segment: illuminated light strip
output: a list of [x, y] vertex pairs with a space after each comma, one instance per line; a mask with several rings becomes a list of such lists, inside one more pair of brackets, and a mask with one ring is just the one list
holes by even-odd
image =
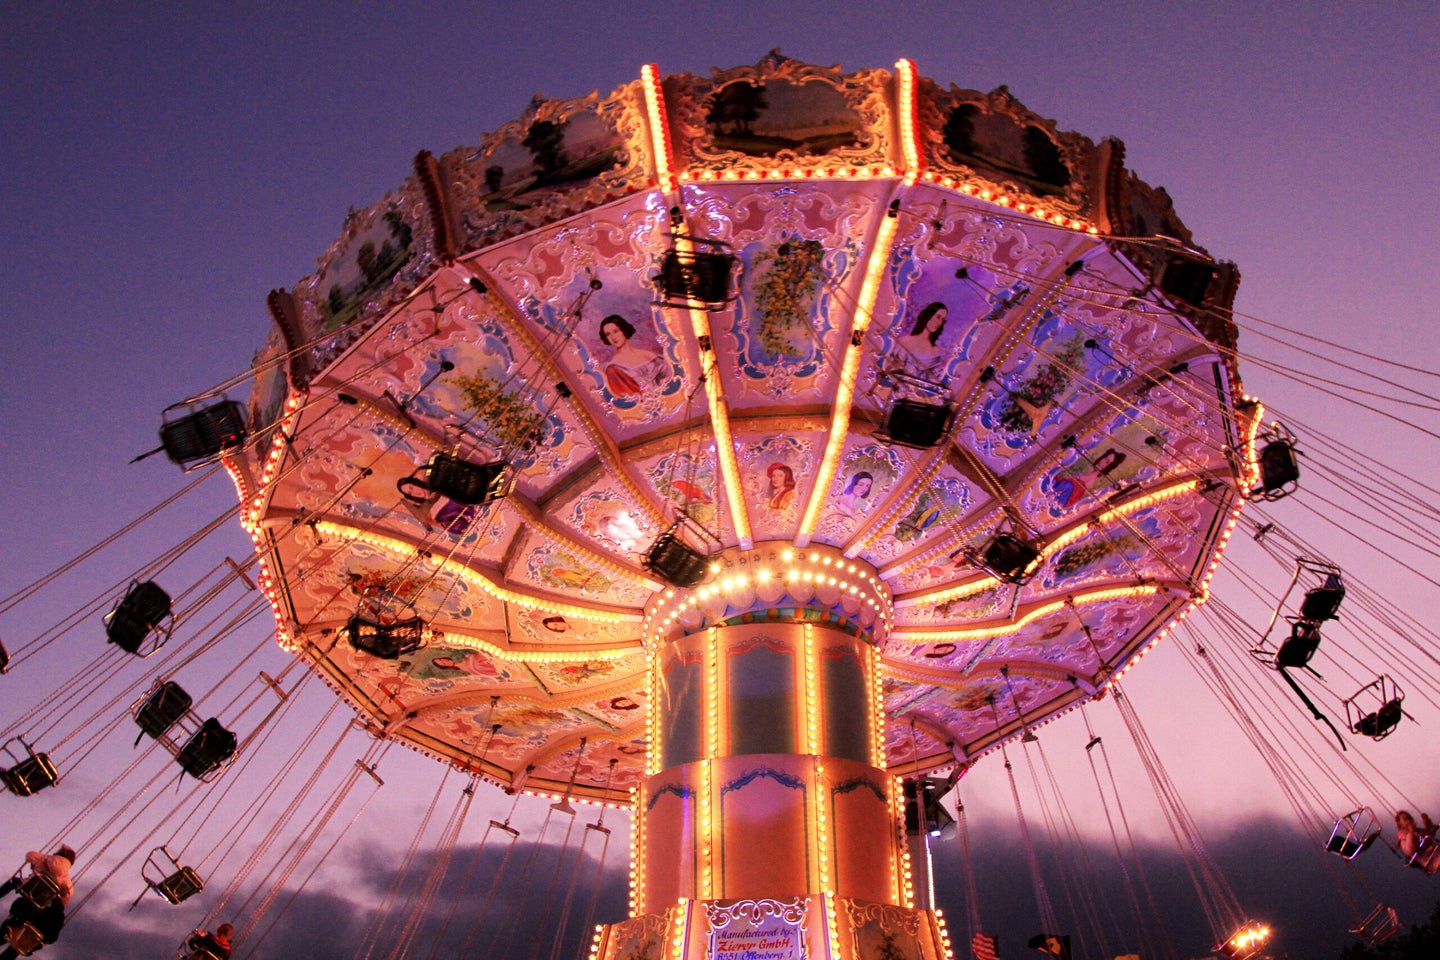
[[932, 913], [935, 929], [938, 934], [943, 952], [944, 960], [953, 960], [954, 955], [950, 939], [942, 910], [937, 907]]
[[803, 754], [818, 755], [821, 751], [819, 732], [819, 715], [818, 692], [816, 686], [815, 632], [812, 624], [805, 623], [803, 633], [803, 654], [801, 666], [803, 688], [805, 695], [806, 727], [805, 737], [800, 752]]
[[641, 893], [646, 864], [643, 827], [644, 813], [642, 799], [643, 793], [637, 788], [631, 787], [631, 844], [632, 856], [629, 874], [630, 885], [629, 898], [629, 916], [633, 918], [639, 915], [644, 906]]
[[711, 899], [715, 894], [715, 862], [712, 787], [712, 768], [720, 740], [719, 721], [720, 700], [717, 687], [719, 671], [719, 631], [713, 627], [708, 631], [707, 642], [708, 648], [703, 667], [706, 690], [706, 712], [699, 803], [700, 848], [697, 866], [699, 881], [697, 888], [701, 899]]
[[[643, 647], [637, 643], [633, 647], [597, 649], [574, 649], [550, 651], [530, 650], [519, 650], [503, 647], [474, 635], [448, 629], [432, 632], [442, 635], [447, 646], [458, 646], [476, 650], [496, 658], [518, 663], [541, 663], [593, 661], [610, 662], [631, 658], [643, 652]], [[595, 694], [589, 699], [595, 699], [605, 692], [589, 688]], [[555, 702], [552, 697], [548, 702]]]
[[[432, 555], [424, 560], [442, 571], [465, 581], [496, 599], [531, 609], [537, 609], [550, 613], [607, 623], [639, 622], [641, 618], [639, 614], [628, 614], [571, 604], [559, 603], [502, 587], [477, 571], [451, 559], [441, 559]], [[398, 539], [330, 521], [317, 521], [315, 525], [317, 532], [348, 540], [362, 542], [402, 555], [413, 555], [417, 553], [414, 545]]]
[[833, 960], [846, 956], [842, 949], [840, 938], [840, 933], [836, 915], [835, 897], [833, 891], [826, 890], [823, 897], [826, 923], [829, 935], [829, 946], [830, 950], [829, 957]]
[[912, 61], [902, 58], [896, 62], [898, 86], [898, 115], [900, 138], [906, 168], [906, 183], [911, 183], [924, 171], [924, 159], [918, 147], [916, 124], [917, 107], [915, 93], [917, 71]]
[[658, 758], [663, 752], [662, 732], [659, 721], [659, 710], [654, 692], [661, 687], [660, 664], [657, 650], [647, 646], [647, 702], [650, 708], [646, 710], [647, 746], [645, 764], [645, 773], [648, 778], [658, 772]]
[[[900, 861], [902, 872], [901, 902], [904, 907], [914, 910], [913, 879], [912, 864], [905, 829], [904, 811], [899, 802], [892, 802], [892, 813], [900, 856]], [[898, 778], [892, 778], [892, 798], [898, 793], [903, 797], [903, 786]]]
[[834, 872], [830, 854], [829, 824], [826, 809], [830, 799], [830, 791], [826, 789], [824, 763], [817, 755], [814, 759], [814, 778], [815, 788], [814, 795], [816, 836], [818, 852], [819, 889], [826, 895], [827, 901], [834, 888]]
[[903, 811], [898, 809], [895, 794], [895, 788], [898, 781], [895, 777], [887, 775], [887, 805], [892, 828], [891, 834], [892, 854], [888, 859], [891, 867], [892, 902], [902, 904], [906, 901], [905, 885], [902, 858], [905, 852], [903, 825]]
[[1077, 606], [1123, 598], [1147, 596], [1170, 592], [1171, 588], [1157, 583], [1104, 589], [1051, 602], [1035, 609], [1018, 620], [991, 627], [930, 632], [895, 630], [891, 638], [921, 645], [933, 643], [986, 639], [1011, 633], [1036, 619], [1064, 609], [1071, 600]]
[[1263, 425], [1265, 413], [1264, 405], [1258, 399], [1246, 397], [1254, 404], [1254, 414], [1247, 426], [1248, 436], [1244, 442], [1244, 451], [1241, 464], [1243, 489], [1249, 490], [1258, 484], [1261, 475], [1259, 461], [1255, 447], [1258, 435]]
[[877, 646], [869, 646], [867, 650], [867, 680], [870, 686], [869, 725], [871, 734], [870, 741], [870, 765], [877, 767], [884, 765], [884, 748], [885, 718], [883, 696], [883, 686], [880, 674], [880, 654]]
[[[1078, 524], [1045, 545], [1035, 560], [1026, 568], [1026, 572], [1038, 569], [1041, 564], [1056, 553], [1098, 527], [1118, 517], [1125, 516], [1160, 502], [1190, 493], [1198, 489], [1202, 481], [1191, 479], [1163, 488], [1116, 507]], [[894, 601], [897, 609], [923, 604], [938, 603], [970, 596], [1000, 583], [999, 579], [990, 574], [975, 581], [927, 593], [908, 596]]]
[[650, 128], [652, 148], [652, 155], [655, 159], [657, 176], [662, 190], [669, 191], [675, 189], [675, 177], [673, 171], [673, 158], [669, 138], [668, 121], [664, 107], [658, 65], [648, 64], [641, 69], [641, 81], [645, 99], [646, 113]]
[[851, 340], [847, 347], [832, 409], [832, 421], [826, 448], [812, 487], [804, 516], [794, 542], [800, 547], [808, 546], [818, 522], [847, 440], [855, 386], [863, 353], [863, 336], [872, 320], [872, 312], [897, 228], [898, 218], [887, 215], [883, 217], [869, 260], [851, 329]]
[[722, 388], [712, 353], [706, 372], [705, 380], [709, 414], [715, 443], [716, 453], [730, 508], [732, 522], [739, 546], [743, 549], [750, 549], [753, 545], [752, 533], [745, 501], [739, 467]]

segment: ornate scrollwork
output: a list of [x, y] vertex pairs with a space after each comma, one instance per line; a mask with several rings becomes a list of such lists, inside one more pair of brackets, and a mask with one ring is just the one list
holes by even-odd
[[771, 917], [792, 925], [804, 924], [808, 908], [808, 898], [797, 897], [787, 901], [769, 899], [753, 900], [742, 900], [726, 905], [708, 901], [704, 904], [710, 929], [723, 929], [732, 922], [739, 921], [756, 925]]
[[844, 905], [844, 915], [853, 931], [872, 921], [878, 923], [882, 930], [889, 932], [900, 931], [912, 937], [918, 937], [922, 925], [923, 914], [919, 911], [888, 904], [841, 899], [840, 903]]

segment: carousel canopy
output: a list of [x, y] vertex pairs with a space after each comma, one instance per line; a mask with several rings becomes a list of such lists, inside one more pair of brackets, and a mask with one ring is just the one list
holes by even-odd
[[954, 764], [1101, 691], [1198, 600], [1253, 472], [1256, 408], [1241, 399], [1228, 317], [1239, 274], [1197, 248], [1164, 194], [1124, 170], [1122, 144], [1062, 132], [1008, 95], [939, 87], [903, 60], [892, 70], [840, 71], [771, 55], [753, 67], [662, 77], [653, 67], [611, 94], [531, 102], [521, 117], [472, 146], [417, 158], [414, 175], [381, 202], [354, 212], [314, 273], [269, 298], [275, 327], [249, 408], [250, 444], [226, 460], [236, 475], [284, 643], [306, 659], [380, 732], [516, 789], [561, 790], [621, 801], [642, 775], [650, 706], [646, 660], [667, 637], [749, 616], [822, 620], [867, 637], [880, 649], [888, 767], [903, 775]]

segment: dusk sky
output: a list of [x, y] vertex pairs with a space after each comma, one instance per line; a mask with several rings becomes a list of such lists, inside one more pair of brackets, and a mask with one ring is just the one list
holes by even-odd
[[[11, 371], [0, 387], [0, 639], [18, 662], [0, 682], [0, 741], [20, 733], [75, 764], [75, 775], [35, 798], [0, 795], [0, 875], [33, 847], [83, 835], [106, 849], [80, 864], [84, 907], [47, 958], [167, 956], [243, 867], [214, 854], [211, 889], [179, 908], [150, 897], [132, 914], [140, 859], [166, 837], [71, 821], [110, 782], [136, 783], [125, 685], [141, 682], [144, 665], [95, 667], [104, 641], [98, 619], [134, 571], [234, 506], [234, 488], [222, 473], [33, 597], [16, 592], [124, 527], [193, 480], [161, 456], [128, 462], [154, 446], [163, 408], [242, 375], [268, 332], [267, 291], [295, 284], [338, 237], [347, 209], [368, 206], [407, 179], [417, 150], [444, 153], [518, 117], [534, 94], [565, 99], [631, 82], [646, 63], [675, 74], [754, 63], [772, 49], [815, 64], [888, 69], [902, 56], [937, 82], [985, 91], [1001, 86], [1064, 130], [1125, 141], [1127, 167], [1168, 192], [1199, 245], [1242, 271], [1236, 306], [1244, 386], [1301, 437], [1302, 490], [1262, 512], [1278, 531], [1259, 544], [1241, 529], [1213, 588], [1221, 607], [1201, 613], [1142, 661], [1122, 686], [1244, 909], [1280, 929], [1277, 953], [1329, 960], [1377, 898], [1420, 924], [1440, 898], [1440, 887], [1378, 845], [1353, 864], [1323, 854], [1314, 821], [1372, 805], [1392, 838], [1395, 807], [1440, 812], [1440, 670], [1433, 619], [1440, 608], [1440, 484], [1440, 349], [1431, 330], [1440, 293], [1440, 197], [1431, 175], [1440, 134], [1440, 25], [1430, 4], [1121, 3], [641, 3], [582, 6], [542, 2], [477, 4], [6, 4], [0, 47], [5, 96], [0, 207], [8, 227], [0, 301]], [[1064, 920], [1063, 872], [1075, 870], [1122, 909], [1110, 832], [1084, 748], [1090, 719], [1121, 779], [1123, 802], [1180, 957], [1205, 956], [1212, 941], [1178, 851], [1111, 697], [1043, 727], [1038, 748], [1008, 747], [1051, 896]], [[419, 877], [464, 782], [408, 751], [392, 750], [379, 767], [384, 786], [292, 905], [282, 893], [236, 956], [356, 957], [436, 790], [443, 793], [408, 875]], [[1339, 720], [1357, 684], [1385, 671], [1404, 687], [1411, 719], [1383, 743], [1354, 738], [1346, 755], [1265, 667], [1228, 648], [1224, 623], [1262, 629], [1301, 545], [1344, 566], [1357, 608], [1335, 633], [1338, 652], [1308, 687]], [[961, 780], [980, 890], [980, 923], [1014, 960], [1040, 924], [1009, 783], [998, 754]], [[339, 735], [348, 712], [315, 680], [264, 747], [274, 766], [237, 769], [211, 792], [229, 820], [195, 830], [194, 851], [208, 850], [285, 758]], [[239, 701], [257, 698], [255, 673], [280, 674], [289, 659], [267, 641], [268, 611], [195, 657], [197, 675]], [[166, 578], [196, 584], [251, 546], [233, 519]], [[448, 935], [464, 939], [466, 913], [488, 916], [473, 949], [531, 933], [494, 928], [509, 913], [474, 879]], [[937, 885], [958, 945], [967, 929], [962, 866], [955, 843], [937, 853]], [[628, 816], [606, 813], [615, 830], [597, 922], [623, 913]], [[481, 786], [449, 871], [455, 883], [487, 820], [508, 815], [511, 798]], [[1048, 847], [1043, 822], [1066, 807], [1098, 860], [1087, 867]], [[219, 919], [235, 918], [254, 884], [296, 889], [331, 838], [287, 878], [267, 871], [283, 856], [269, 851]], [[1219, 701], [1197, 645], [1213, 645], [1227, 694], [1256, 709], [1258, 750]], [[1075, 958], [1159, 953], [1137, 933], [1090, 945]], [[1266, 769], [1273, 754], [1310, 757], [1305, 781], [1282, 789]], [[124, 718], [93, 751], [75, 715]], [[529, 894], [547, 899], [553, 850], [537, 860]], [[373, 747], [356, 733], [337, 751], [337, 771]], [[545, 806], [531, 801], [516, 817], [538, 834]], [[63, 688], [62, 708], [29, 712], [42, 696]], [[298, 793], [309, 772], [299, 763], [279, 790]], [[34, 641], [75, 612], [82, 627]], [[322, 788], [303, 802], [310, 818], [326, 805]], [[173, 801], [175, 782], [159, 775], [154, 791]], [[351, 818], [365, 783], [336, 819]]]

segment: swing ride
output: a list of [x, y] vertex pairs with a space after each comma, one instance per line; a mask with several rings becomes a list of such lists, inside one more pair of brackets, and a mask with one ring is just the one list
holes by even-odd
[[[595, 929], [591, 960], [651, 960], [771, 951], [770, 956], [943, 958], [956, 954], [934, 899], [927, 843], [957, 830], [943, 799], [972, 764], [1098, 698], [1121, 700], [1120, 678], [1206, 601], [1232, 534], [1252, 511], [1295, 494], [1302, 479], [1297, 438], [1243, 391], [1232, 308], [1240, 273], [1196, 244], [1167, 197], [1124, 168], [1124, 145], [1064, 132], [1008, 95], [940, 87], [907, 62], [849, 74], [772, 55], [752, 67], [663, 77], [654, 67], [608, 95], [531, 103], [523, 116], [467, 148], [416, 157], [414, 175], [380, 202], [352, 213], [315, 272], [267, 299], [273, 323], [247, 407], [216, 391], [164, 411], [160, 450], [188, 473], [219, 463], [234, 482], [255, 559], [223, 575], [258, 587], [280, 648], [335, 691], [377, 743], [407, 745], [473, 780], [555, 800], [546, 816], [574, 825], [574, 800], [631, 811], [630, 913]], [[1402, 724], [1404, 691], [1384, 672], [1343, 701], [1343, 734], [1288, 671], [1307, 671], [1348, 596], [1340, 566], [1291, 554], [1296, 569], [1265, 630], [1240, 640], [1240, 656], [1274, 669], [1338, 739], [1384, 740]], [[129, 719], [192, 780], [212, 785], [245, 760], [247, 735], [168, 677], [186, 661], [170, 659], [144, 690], [128, 691]], [[149, 658], [175, 636], [179, 602], [150, 574], [134, 579], [103, 621], [108, 657]], [[144, 860], [143, 889], [176, 906], [208, 889], [200, 872], [162, 842]], [[1216, 953], [1239, 960], [1261, 954], [1270, 930], [1216, 893]], [[64, 772], [16, 732], [0, 777], [17, 797], [53, 786]], [[1353, 861], [1382, 835], [1377, 816], [1363, 804], [1317, 833], [1317, 847]], [[1395, 929], [1383, 903], [1356, 927], [1377, 942]], [[603, 818], [584, 827], [581, 853], [611, 844]], [[484, 842], [515, 845], [510, 819], [490, 822]], [[262, 674], [278, 713], [290, 707], [282, 681]], [[371, 760], [350, 772], [346, 789], [378, 776]]]

